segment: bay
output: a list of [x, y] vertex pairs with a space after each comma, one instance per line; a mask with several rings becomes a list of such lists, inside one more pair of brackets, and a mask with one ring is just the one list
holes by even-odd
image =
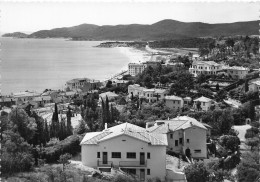
[[45, 89], [64, 89], [66, 81], [75, 78], [81, 78], [85, 77], [99, 80], [103, 80], [127, 68], [127, 64], [132, 61], [128, 55], [116, 48], [98, 48], [93, 46], [99, 45], [102, 42], [94, 41], [70, 41], [63, 39], [24, 39], [0, 38], [1, 46], [0, 56], [1, 60], [0, 68], [1, 72], [1, 91], [3, 96], [8, 94], [27, 90], [41, 92]]

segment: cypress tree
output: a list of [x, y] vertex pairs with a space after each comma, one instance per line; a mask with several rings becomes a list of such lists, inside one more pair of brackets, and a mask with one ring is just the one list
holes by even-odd
[[60, 129], [59, 125], [58, 110], [57, 104], [55, 102], [55, 110], [53, 114], [52, 119], [51, 128], [52, 130], [51, 134], [52, 132], [52, 137], [60, 138], [59, 137], [59, 127]]
[[106, 123], [111, 123], [110, 118], [110, 114], [109, 105], [109, 101], [107, 95], [106, 98], [106, 103], [105, 108], [106, 112], [105, 110], [106, 118]]
[[111, 123], [115, 122], [114, 121], [114, 118], [113, 107], [111, 103], [110, 106], [111, 110], [110, 108], [111, 112]]
[[248, 80], [246, 80], [245, 83], [245, 92], [248, 92], [249, 90]]
[[99, 121], [101, 121], [100, 126], [102, 128], [104, 128], [104, 125], [106, 121], [105, 106], [104, 100], [101, 98], [102, 105], [102, 109], [99, 111], [101, 112], [100, 115], [101, 119], [100, 117], [101, 120]]
[[217, 82], [216, 87], [216, 91], [219, 91], [219, 84]]
[[66, 132], [68, 136], [72, 135], [73, 133], [73, 129], [71, 124], [71, 120], [72, 114], [70, 109], [69, 107], [66, 116], [67, 114], [67, 124], [66, 129], [67, 127], [67, 132]]
[[44, 126], [45, 124], [44, 129], [44, 140], [45, 140], [43, 144], [44, 144], [45, 147], [46, 143], [50, 141], [50, 134], [48, 125], [46, 120], [45, 119], [45, 123]]

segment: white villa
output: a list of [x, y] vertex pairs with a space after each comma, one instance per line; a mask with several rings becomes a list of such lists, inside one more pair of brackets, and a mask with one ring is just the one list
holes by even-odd
[[181, 97], [177, 97], [177, 96], [172, 95], [170, 96], [166, 96], [165, 99], [165, 103], [168, 108], [176, 110], [183, 108], [184, 102], [182, 98]]
[[219, 71], [223, 68], [220, 68], [223, 66], [219, 64], [214, 62], [215, 61], [193, 61], [192, 65], [189, 69], [189, 72], [194, 75], [193, 76], [197, 77], [198, 75], [204, 73], [202, 74], [212, 75], [216, 75], [218, 70]]
[[129, 85], [128, 88], [128, 93], [130, 97], [133, 93], [133, 96], [138, 96], [140, 98], [144, 98], [148, 100], [150, 102], [156, 102], [158, 100], [163, 100], [166, 96], [168, 93], [169, 92], [165, 89], [148, 89], [137, 84], [133, 84], [135, 85]]
[[99, 169], [100, 170], [110, 172], [112, 167], [118, 168], [126, 172], [137, 176], [141, 181], [145, 181], [150, 178], [158, 177], [162, 180], [165, 180], [166, 174], [166, 155], [167, 137], [165, 134], [149, 133], [145, 129], [135, 125], [128, 123], [124, 123], [110, 128], [105, 127], [104, 131], [98, 132], [93, 132], [87, 133], [81, 142], [81, 147], [82, 163], [87, 166]]
[[203, 97], [198, 98], [194, 100], [194, 106], [192, 106], [196, 109], [198, 109], [197, 107], [197, 103], [200, 102], [201, 104], [200, 106], [203, 111], [208, 111], [210, 108], [212, 104], [212, 99], [202, 96]]
[[168, 150], [172, 151], [176, 153], [185, 154], [188, 158], [189, 154], [192, 158], [203, 159], [207, 158], [207, 148], [206, 144], [207, 128], [201, 123], [195, 119], [187, 116], [181, 116], [168, 120], [160, 120], [156, 121], [155, 125], [149, 128], [147, 128], [147, 131], [154, 133], [167, 134], [168, 146]]

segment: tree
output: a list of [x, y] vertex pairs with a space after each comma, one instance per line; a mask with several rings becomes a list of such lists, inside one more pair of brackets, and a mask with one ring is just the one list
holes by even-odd
[[237, 168], [237, 172], [238, 182], [254, 182], [258, 180], [259, 180], [260, 168], [260, 157], [259, 152], [255, 151], [256, 152], [247, 152], [243, 154], [242, 155], [242, 160], [238, 166]]
[[112, 86], [112, 81], [110, 80], [108, 80], [106, 84], [107, 89], [108, 88], [111, 88]]
[[202, 102], [198, 101], [197, 100], [196, 105], [197, 110], [201, 110], [201, 103]]
[[60, 163], [63, 165], [63, 172], [65, 169], [66, 165], [70, 164], [69, 158], [70, 160], [72, 157], [72, 155], [68, 153], [64, 153], [66, 154], [61, 155], [58, 161]]
[[251, 151], [255, 150], [254, 149], [254, 148], [259, 147], [260, 141], [259, 137], [254, 137], [252, 138], [247, 138], [246, 142], [246, 146], [247, 145], [251, 147]]
[[82, 134], [86, 132], [87, 131], [86, 127], [86, 123], [82, 120], [80, 120], [76, 130], [77, 134]]
[[225, 135], [221, 136], [219, 140], [219, 144], [222, 146], [227, 150], [231, 150], [232, 154], [233, 153], [239, 149], [240, 141], [238, 137], [237, 136], [229, 135]]
[[28, 142], [32, 140], [34, 136], [37, 129], [37, 125], [35, 120], [34, 118], [30, 118], [26, 112], [22, 109], [16, 108], [17, 109], [13, 109], [9, 115], [9, 118], [13, 125], [13, 127], [14, 131], [18, 131], [22, 138], [23, 137]]
[[195, 163], [190, 165], [187, 167], [186, 167], [184, 171], [188, 182], [208, 182], [209, 180], [209, 176], [210, 174], [207, 169], [206, 166], [204, 166], [203, 162], [195, 162]]
[[68, 108], [68, 110], [66, 114], [67, 116], [67, 127], [66, 125], [67, 131], [67, 135], [69, 136], [73, 134], [73, 129], [71, 123], [71, 121], [72, 113], [70, 108]]
[[245, 82], [245, 92], [248, 92], [249, 88], [248, 82], [248, 78]]
[[216, 87], [216, 91], [219, 91], [219, 84], [217, 82]]

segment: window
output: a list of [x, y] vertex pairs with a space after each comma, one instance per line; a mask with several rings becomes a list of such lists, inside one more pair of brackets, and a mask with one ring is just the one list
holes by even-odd
[[182, 144], [183, 144], [183, 138], [179, 138], [179, 143]]
[[121, 152], [112, 152], [112, 158], [121, 158]]
[[175, 146], [178, 146], [178, 140], [175, 140]]
[[150, 169], [147, 169], [147, 175], [150, 175]]
[[173, 138], [173, 134], [170, 134], [170, 138], [172, 139]]
[[130, 158], [135, 159], [136, 157], [136, 153], [132, 152], [127, 152], [127, 158]]
[[97, 152], [97, 158], [100, 158], [100, 152]]
[[187, 143], [191, 142], [188, 140], [190, 139], [185, 140], [187, 141]]
[[147, 159], [150, 159], [150, 152], [148, 152], [147, 155]]
[[194, 150], [194, 153], [201, 153], [201, 150]]

